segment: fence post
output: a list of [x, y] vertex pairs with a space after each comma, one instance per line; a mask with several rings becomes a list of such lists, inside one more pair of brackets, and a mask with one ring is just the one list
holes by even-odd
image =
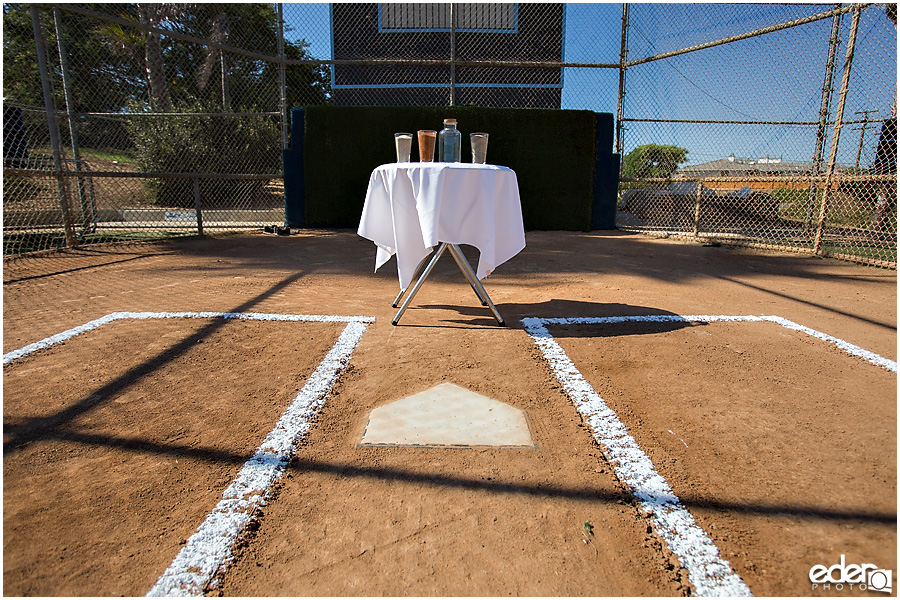
[[288, 146], [288, 116], [286, 96], [286, 70], [284, 46], [284, 30], [283, 7], [283, 3], [277, 3], [277, 9], [278, 31], [278, 48], [279, 70], [280, 103], [281, 111], [282, 147], [285, 150]]
[[[619, 81], [619, 85], [617, 107], [615, 146], [614, 153], [622, 154], [623, 150], [623, 126], [622, 121], [624, 113], [625, 79], [626, 73], [627, 43], [628, 15], [629, 6], [628, 3], [623, 3], [622, 18], [622, 24], [620, 48]], [[621, 164], [624, 165], [624, 159]]]
[[842, 82], [828, 162], [826, 173], [822, 200], [818, 224], [815, 237], [814, 250], [815, 255], [820, 253], [824, 227], [828, 211], [828, 204], [832, 183], [834, 171], [843, 123], [843, 114], [845, 107], [855, 49], [855, 45], [861, 10], [860, 6], [856, 5], [853, 11], [843, 72]]
[[[67, 56], [64, 39], [61, 15], [59, 9], [54, 7], [53, 12], [60, 62], [62, 80], [72, 149], [76, 172], [82, 172], [80, 152], [75, 120], [75, 107], [72, 95]], [[86, 196], [85, 181], [82, 177], [77, 177], [77, 189], [82, 216], [82, 226], [85, 232], [91, 231], [96, 225], [97, 217], [95, 207], [89, 204]]]
[[[825, 78], [823, 85], [818, 127], [815, 148], [813, 158], [806, 216], [804, 223], [804, 234], [808, 234], [812, 223], [813, 211], [816, 205], [817, 189], [817, 180], [822, 168], [823, 157], [828, 115], [830, 111], [831, 96], [833, 91], [832, 84], [836, 62], [836, 55], [839, 42], [840, 25], [842, 14], [838, 13], [833, 18]], [[836, 7], [840, 7], [839, 3]]]
[[701, 203], [702, 191], [703, 187], [702, 183], [698, 179], [697, 184], [697, 189], [694, 216], [694, 223], [693, 236], [695, 240], [699, 240], [700, 226]]
[[201, 203], [199, 181], [199, 177], [193, 177], [193, 188], [194, 202], [198, 231], [198, 235], [202, 236], [204, 235]]
[[57, 187], [62, 214], [66, 243], [67, 247], [76, 247], [76, 241], [69, 213], [64, 180], [62, 169], [58, 123], [46, 59], [46, 47], [43, 30], [40, 19], [39, 8], [35, 5], [31, 5], [30, 10], [40, 75], [48, 124], [54, 168], [57, 180]]
[[449, 105], [453, 107], [456, 103], [456, 38], [455, 15], [454, 3], [451, 1], [449, 8], [450, 30], [450, 90]]

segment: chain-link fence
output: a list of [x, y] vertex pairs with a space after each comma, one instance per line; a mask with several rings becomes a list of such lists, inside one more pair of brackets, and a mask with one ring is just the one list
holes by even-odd
[[623, 12], [628, 25], [622, 56], [627, 83], [624, 107], [620, 112], [620, 143], [625, 154], [619, 227], [738, 244], [812, 252], [896, 268], [896, 5], [633, 5]]
[[86, 4], [30, 5], [4, 3], [4, 255], [109, 240], [179, 235], [276, 225], [284, 222], [282, 149], [289, 146], [289, 108], [304, 105], [474, 105], [585, 109], [616, 114], [616, 151], [623, 155], [617, 227], [636, 231], [829, 255], [896, 269], [896, 5], [734, 4]]
[[147, 4], [33, 5], [4, 4], [4, 254], [101, 241], [198, 234], [205, 231], [280, 225], [284, 219], [281, 149], [287, 144], [286, 106], [326, 102], [326, 68], [304, 63], [304, 45], [284, 40], [281, 5]]

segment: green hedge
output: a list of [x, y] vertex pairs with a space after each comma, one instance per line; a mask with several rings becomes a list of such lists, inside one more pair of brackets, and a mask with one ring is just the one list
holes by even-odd
[[[403, 131], [414, 133], [420, 129], [441, 129], [444, 118], [456, 117], [463, 136], [463, 161], [471, 160], [467, 134], [478, 131], [490, 133], [487, 162], [512, 168], [517, 173], [525, 229], [590, 231], [597, 132], [597, 115], [590, 111], [539, 109], [503, 109], [468, 106], [454, 107], [355, 107], [309, 106], [305, 110], [303, 165], [293, 165], [302, 169], [305, 189], [305, 222], [310, 226], [357, 227], [360, 218], [370, 174], [378, 165], [395, 162], [393, 133]], [[412, 160], [417, 160], [418, 148], [414, 139]], [[291, 170], [286, 153], [285, 173]]]

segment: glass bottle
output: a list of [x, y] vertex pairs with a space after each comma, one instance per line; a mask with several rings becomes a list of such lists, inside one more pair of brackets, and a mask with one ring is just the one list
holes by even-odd
[[457, 120], [452, 118], [444, 119], [444, 128], [438, 133], [438, 162], [461, 162], [461, 134], [457, 129]]

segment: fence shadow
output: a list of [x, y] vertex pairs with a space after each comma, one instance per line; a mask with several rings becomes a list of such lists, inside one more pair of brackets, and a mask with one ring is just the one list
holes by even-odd
[[[120, 392], [128, 388], [148, 375], [161, 370], [191, 348], [228, 324], [228, 319], [217, 318], [177, 343], [129, 370], [100, 388], [95, 390], [61, 410], [46, 416], [28, 418], [16, 423], [4, 422], [3, 428], [4, 440], [3, 449], [4, 457], [8, 457], [30, 444], [41, 440], [57, 438], [60, 434], [60, 430], [73, 420], [110, 401]], [[283, 279], [256, 296], [225, 312], [242, 313], [303, 277], [304, 271], [300, 271]]]

